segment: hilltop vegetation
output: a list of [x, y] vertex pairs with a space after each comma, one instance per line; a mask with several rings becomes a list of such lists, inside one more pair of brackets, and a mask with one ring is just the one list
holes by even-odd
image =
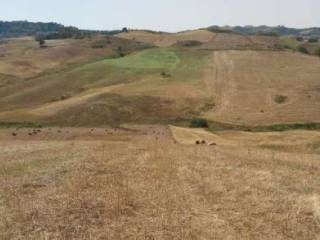
[[18, 21], [14, 21], [10, 22], [6, 21], [0, 21], [0, 39], [5, 38], [14, 38], [19, 37], [34, 36], [38, 34], [42, 34], [48, 39], [55, 39], [78, 38], [82, 38], [95, 35], [96, 34], [112, 35], [122, 32], [118, 30], [112, 31], [101, 31], [81, 30], [75, 27], [67, 27], [61, 24], [51, 22], [47, 23], [38, 22]]
[[36, 23], [25, 21], [16, 21], [10, 22], [0, 21], [0, 39], [3, 38], [10, 38], [19, 37], [32, 36], [39, 32], [43, 33], [48, 34], [61, 31], [64, 27], [63, 25], [55, 23]]

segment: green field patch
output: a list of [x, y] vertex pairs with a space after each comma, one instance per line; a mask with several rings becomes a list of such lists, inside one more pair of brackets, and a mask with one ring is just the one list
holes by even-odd
[[[125, 57], [113, 59], [107, 59], [97, 63], [97, 66], [106, 65], [113, 66], [121, 68], [144, 69], [175, 69], [179, 63], [180, 59], [174, 51], [166, 49], [148, 49], [150, 50], [145, 50]], [[90, 67], [95, 67], [96, 64], [87, 66]]]

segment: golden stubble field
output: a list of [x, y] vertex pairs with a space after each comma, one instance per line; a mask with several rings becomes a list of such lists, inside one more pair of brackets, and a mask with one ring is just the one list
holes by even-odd
[[[126, 128], [116, 129], [54, 128], [7, 130], [0, 130], [0, 239], [7, 239], [313, 239], [320, 239], [320, 185], [318, 148], [303, 148], [298, 153], [289, 148], [276, 147], [267, 149], [253, 144], [256, 138], [260, 141], [276, 143], [275, 138], [283, 139], [282, 143], [290, 144], [290, 133], [272, 133], [256, 135], [252, 133], [223, 132], [215, 134], [208, 133], [201, 130], [188, 130], [180, 128], [157, 126], [131, 126]], [[303, 144], [319, 144], [319, 133], [294, 131], [293, 136], [309, 136]], [[216, 141], [217, 146], [195, 145], [194, 140]]]
[[[319, 58], [288, 51], [283, 52], [271, 51], [215, 51], [213, 55], [211, 67], [206, 69], [207, 74], [206, 81], [208, 85], [213, 91], [213, 95], [215, 98], [216, 107], [204, 114], [208, 118], [216, 121], [227, 122], [235, 124], [252, 125], [269, 125], [279, 123], [318, 122], [320, 115], [320, 85], [319, 81], [320, 69], [320, 63]], [[278, 96], [284, 97], [284, 102], [276, 102]]]

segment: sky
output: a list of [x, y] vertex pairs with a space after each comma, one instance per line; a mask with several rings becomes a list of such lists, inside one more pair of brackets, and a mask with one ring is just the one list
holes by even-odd
[[0, 0], [0, 20], [22, 20], [48, 22], [57, 22], [68, 26], [72, 25], [83, 29], [108, 30], [119, 29], [123, 27], [127, 27], [133, 29], [147, 29], [172, 32], [218, 25], [222, 26], [227, 25], [266, 25], [273, 26], [282, 25], [299, 28], [320, 26], [320, 0]]

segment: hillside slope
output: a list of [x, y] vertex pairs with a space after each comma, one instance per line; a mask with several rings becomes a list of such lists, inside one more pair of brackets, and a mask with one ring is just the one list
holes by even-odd
[[213, 53], [212, 69], [209, 73], [212, 77], [213, 89], [216, 100], [216, 108], [206, 113], [205, 116], [218, 121], [238, 124], [261, 125], [280, 123], [309, 122], [316, 122], [320, 120], [320, 84], [319, 80], [320, 72], [320, 62], [318, 58], [292, 52], [242, 51], [221, 51]]
[[[197, 31], [167, 35], [163, 33], [159, 34], [145, 32], [143, 36], [153, 36], [147, 39], [135, 39], [131, 34], [142, 34], [142, 32], [133, 32], [125, 33], [115, 38], [107, 39], [112, 42], [101, 48], [91, 48], [93, 44], [106, 38], [75, 40], [48, 41], [48, 48], [42, 49], [36, 46], [34, 41], [26, 39], [12, 40], [2, 48], [4, 53], [0, 67], [0, 122], [37, 122], [64, 125], [88, 126], [115, 125], [129, 122], [148, 123], [171, 123], [203, 117], [211, 121], [248, 126], [257, 125], [268, 125], [282, 123], [301, 123], [320, 122], [319, 102], [320, 98], [319, 90], [320, 60], [316, 57], [287, 50], [277, 50], [273, 48], [279, 39], [272, 37], [243, 36], [239, 34], [219, 33], [215, 34], [207, 31]], [[190, 47], [176, 44], [188, 40], [202, 42], [201, 46]], [[150, 48], [150, 43], [161, 47]]]
[[[205, 88], [205, 84], [201, 81], [203, 66], [209, 61], [210, 52], [186, 51], [171, 49], [151, 49], [135, 53], [123, 58], [101, 60], [71, 68], [65, 71], [42, 75], [27, 81], [19, 82], [0, 89], [0, 110], [1, 108], [0, 119], [14, 121], [21, 119], [31, 121], [44, 121], [74, 125], [75, 124], [86, 125], [90, 124], [97, 125], [131, 121], [143, 121], [147, 119], [154, 121], [166, 121], [170, 119], [195, 116], [198, 108], [210, 101]], [[112, 87], [112, 91], [102, 91], [103, 87], [108, 90], [108, 86], [112, 86], [120, 84], [116, 89]], [[42, 109], [51, 109], [50, 114], [45, 114]], [[59, 111], [55, 111], [58, 105]]]
[[186, 32], [170, 34], [171, 33], [157, 33], [142, 31], [130, 31], [127, 33], [121, 33], [117, 35], [118, 37], [122, 38], [129, 39], [141, 42], [149, 43], [159, 47], [168, 47], [172, 46], [176, 44], [180, 41], [185, 41], [189, 40], [198, 41], [201, 43], [209, 42], [213, 38], [215, 37], [215, 34], [205, 30], [198, 30], [194, 31], [186, 31]]

